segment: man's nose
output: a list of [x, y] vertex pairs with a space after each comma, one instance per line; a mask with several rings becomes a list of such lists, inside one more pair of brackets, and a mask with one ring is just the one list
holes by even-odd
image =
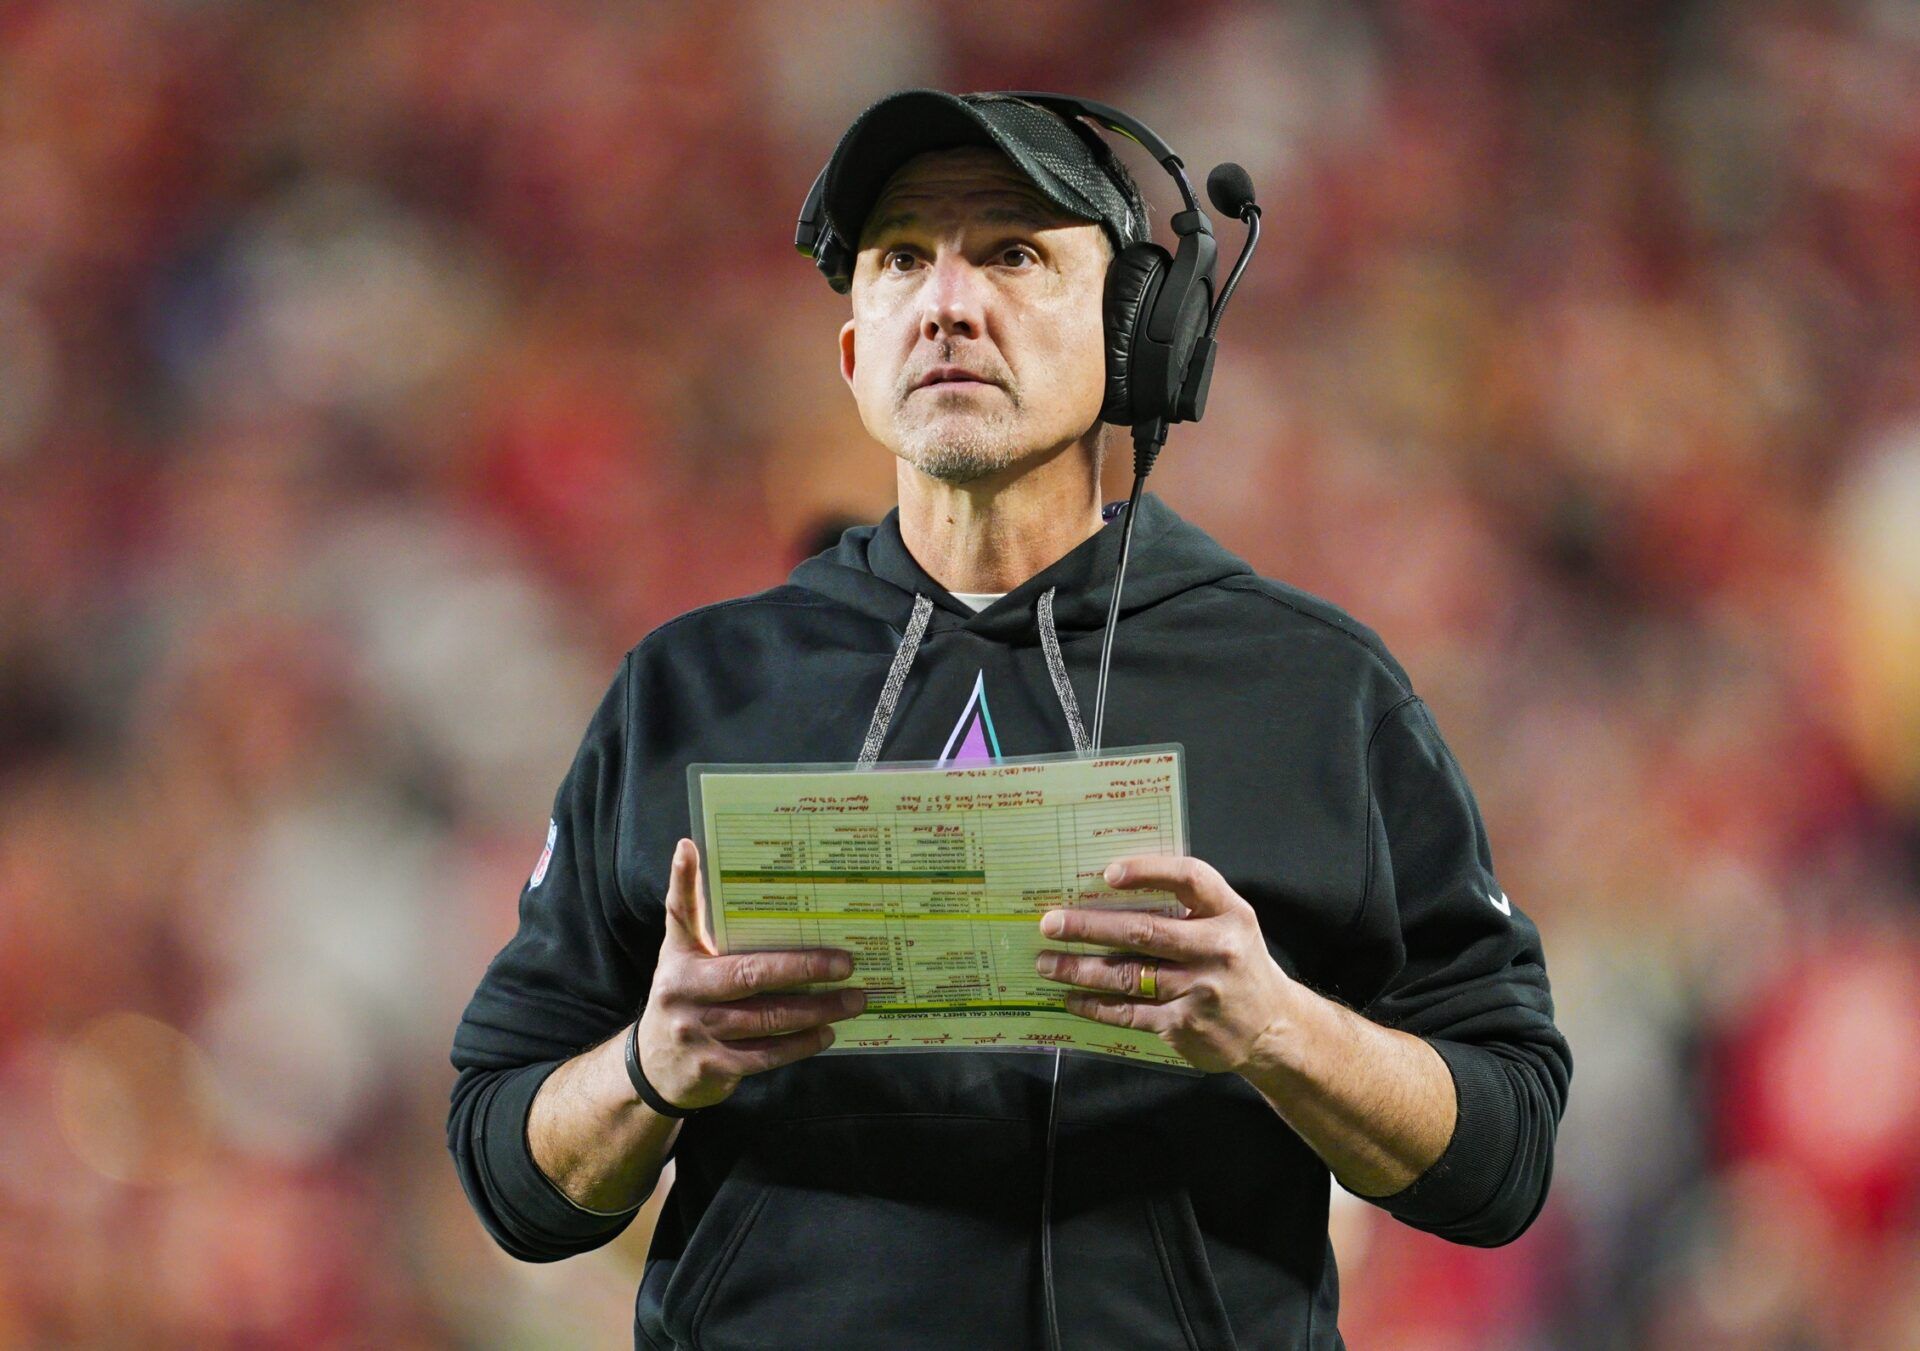
[[979, 268], [956, 251], [942, 250], [931, 264], [927, 281], [921, 292], [922, 309], [921, 334], [930, 341], [952, 336], [982, 337], [984, 314], [983, 280]]

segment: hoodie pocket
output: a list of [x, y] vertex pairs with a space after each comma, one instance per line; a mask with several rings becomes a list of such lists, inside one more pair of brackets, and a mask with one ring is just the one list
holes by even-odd
[[1161, 1268], [1189, 1345], [1197, 1351], [1230, 1351], [1237, 1346], [1224, 1303], [1214, 1277], [1188, 1190], [1181, 1188], [1154, 1194], [1147, 1199], [1148, 1216]]
[[785, 1346], [963, 1349], [1028, 1346], [1037, 1328], [1033, 1287], [1038, 1191], [1030, 1124], [975, 1116], [837, 1116], [785, 1122], [755, 1136], [704, 1212], [662, 1296], [663, 1324], [681, 1345], [714, 1351]]

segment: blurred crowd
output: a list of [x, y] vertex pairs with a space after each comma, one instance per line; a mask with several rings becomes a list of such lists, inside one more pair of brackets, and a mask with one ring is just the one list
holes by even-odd
[[[625, 1346], [653, 1206], [615, 1245], [552, 1267], [517, 1264], [490, 1245], [460, 1193], [443, 1141], [452, 1030], [540, 849], [550, 797], [623, 650], [678, 612], [781, 582], [794, 562], [893, 505], [894, 461], [864, 435], [834, 364], [844, 305], [790, 245], [797, 205], [841, 129], [892, 87], [1063, 89], [1124, 106], [1205, 169], [1236, 158], [1261, 190], [1265, 239], [1234, 303], [1206, 423], [1176, 431], [1150, 487], [1260, 570], [1332, 599], [1378, 630], [1411, 672], [1479, 794], [1503, 886], [1538, 923], [1576, 1069], [1548, 1206], [1520, 1241], [1494, 1251], [1449, 1246], [1337, 1193], [1345, 1335], [1356, 1349], [1896, 1351], [1920, 1345], [1920, 14], [1911, 0], [1402, 0], [1398, 3], [627, 3], [20, 0], [0, 6], [0, 1346]], [[1132, 146], [1125, 152], [1164, 223], [1170, 185]]]

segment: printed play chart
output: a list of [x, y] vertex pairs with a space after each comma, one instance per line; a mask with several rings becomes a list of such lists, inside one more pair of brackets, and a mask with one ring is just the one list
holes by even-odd
[[1181, 1068], [1187, 1063], [1154, 1034], [1108, 1026], [1064, 1011], [1066, 986], [1040, 977], [1033, 964], [1041, 948], [1098, 953], [1108, 949], [1044, 938], [1037, 923], [1049, 908], [1086, 906], [1182, 913], [1170, 892], [1111, 889], [1101, 874], [1112, 860], [1135, 853], [1187, 853], [1183, 749], [1172, 743], [1079, 755], [1011, 757], [990, 765], [783, 766], [695, 764], [688, 769], [694, 819], [702, 829], [708, 929], [721, 952], [825, 946], [848, 950], [855, 964], [849, 979], [802, 988], [863, 987], [869, 999], [863, 1014], [837, 1023], [830, 1054], [952, 1049], [1065, 1049]]

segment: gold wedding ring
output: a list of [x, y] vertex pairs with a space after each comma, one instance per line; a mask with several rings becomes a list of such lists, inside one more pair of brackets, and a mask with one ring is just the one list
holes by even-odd
[[1157, 999], [1157, 962], [1147, 961], [1141, 963], [1139, 970], [1140, 997], [1151, 1000]]

